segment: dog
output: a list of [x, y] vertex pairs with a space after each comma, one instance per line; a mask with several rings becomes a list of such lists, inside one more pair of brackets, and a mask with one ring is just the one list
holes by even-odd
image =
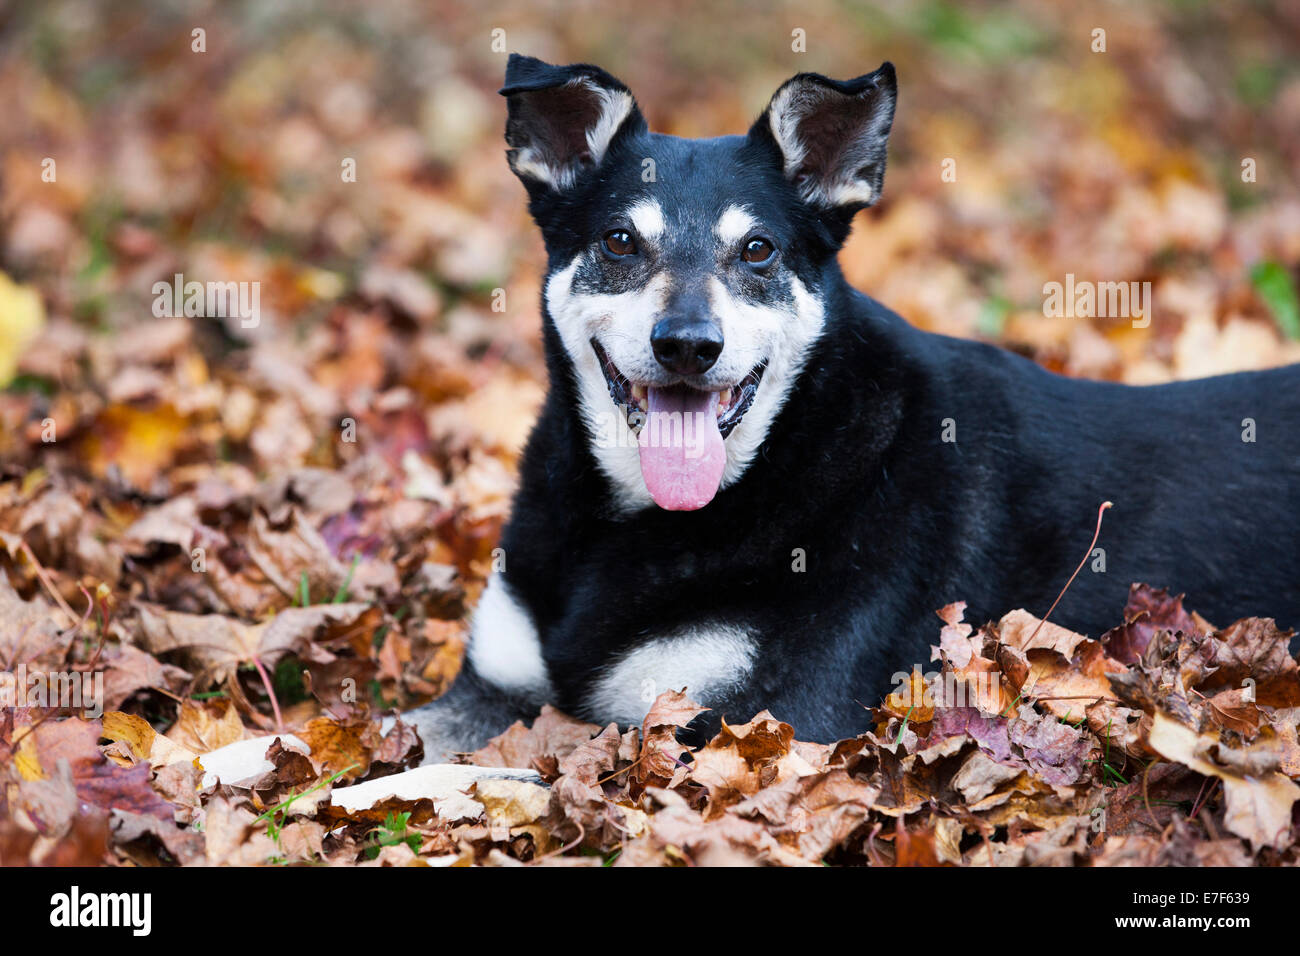
[[836, 261], [855, 215], [881, 195], [897, 89], [892, 64], [846, 82], [804, 72], [783, 83], [747, 134], [693, 141], [650, 132], [629, 88], [595, 65], [556, 66], [514, 54], [506, 72], [508, 157], [544, 239], [548, 258], [542, 305], [549, 392], [521, 459], [519, 487], [502, 541], [503, 567], [491, 576], [475, 612], [464, 667], [447, 695], [407, 716], [421, 732], [429, 762], [476, 748], [517, 719], [529, 721], [545, 703], [598, 723], [639, 724], [660, 691], [682, 689], [716, 716], [742, 721], [767, 708], [802, 738], [825, 742], [855, 736], [871, 722], [861, 700], [878, 701], [902, 673], [926, 662], [939, 625], [932, 611], [959, 599], [968, 602], [968, 619], [983, 622], [1018, 606], [1044, 613], [1087, 550], [1102, 501], [1113, 501], [1093, 563], [1063, 596], [1052, 620], [1095, 637], [1119, 618], [1131, 581], [1173, 586], [1220, 626], [1245, 615], [1273, 615], [1284, 627], [1300, 620], [1300, 366], [1146, 387], [1067, 379], [995, 346], [922, 332], [847, 284]]

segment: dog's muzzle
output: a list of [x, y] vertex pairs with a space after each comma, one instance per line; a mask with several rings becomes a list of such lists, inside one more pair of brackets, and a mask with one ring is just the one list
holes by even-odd
[[[718, 490], [726, 463], [724, 440], [735, 429], [754, 400], [766, 363], [757, 364], [740, 382], [719, 391], [705, 391], [680, 383], [663, 386], [632, 383], [617, 367], [595, 338], [590, 341], [605, 377], [611, 398], [626, 417], [628, 425], [637, 432], [642, 476], [654, 502], [667, 510], [697, 510], [710, 502]], [[694, 368], [707, 361], [701, 372], [713, 365], [722, 346], [719, 334], [716, 352], [712, 352], [712, 337], [676, 331], [674, 345], [664, 344], [664, 351], [684, 367]]]

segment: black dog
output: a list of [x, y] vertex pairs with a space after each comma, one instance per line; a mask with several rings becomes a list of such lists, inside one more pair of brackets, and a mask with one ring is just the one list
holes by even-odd
[[923, 333], [846, 284], [835, 260], [855, 213], [879, 197], [896, 94], [892, 65], [845, 83], [803, 73], [784, 84], [748, 134], [694, 142], [651, 133], [624, 84], [592, 65], [557, 67], [514, 55], [507, 74], [509, 163], [523, 182], [550, 258], [543, 302], [550, 391], [521, 463], [521, 484], [504, 538], [505, 569], [491, 580], [476, 613], [464, 671], [446, 697], [414, 713], [432, 759], [474, 746], [545, 703], [598, 722], [638, 723], [659, 691], [675, 688], [739, 721], [767, 707], [805, 739], [832, 740], [864, 730], [862, 701], [878, 701], [896, 673], [926, 662], [938, 628], [932, 610], [962, 598], [977, 623], [1016, 607], [1045, 612], [1087, 548], [1101, 501], [1115, 502], [1103, 532], [1104, 572], [1084, 570], [1053, 615], [1056, 622], [1095, 635], [1118, 619], [1130, 581], [1166, 584], [1188, 592], [1190, 604], [1221, 625], [1246, 614], [1273, 615], [1285, 626], [1300, 620], [1300, 366], [1148, 388], [1069, 380], [995, 347]]

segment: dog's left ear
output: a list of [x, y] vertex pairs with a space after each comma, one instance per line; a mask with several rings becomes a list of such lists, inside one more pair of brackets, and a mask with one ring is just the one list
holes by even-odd
[[886, 147], [896, 104], [896, 79], [893, 65], [887, 62], [874, 72], [842, 83], [812, 72], [797, 75], [778, 88], [768, 107], [750, 131], [750, 139], [773, 141], [780, 153], [785, 174], [805, 201], [821, 209], [842, 211], [849, 219], [858, 209], [872, 205], [881, 195], [886, 158]]
[[646, 130], [646, 124], [628, 87], [602, 69], [586, 64], [555, 66], [532, 57], [512, 54], [508, 60], [504, 86], [499, 92], [508, 98], [506, 137], [511, 168], [531, 192], [541, 187], [561, 191], [569, 188], [585, 174], [599, 166], [616, 138]]

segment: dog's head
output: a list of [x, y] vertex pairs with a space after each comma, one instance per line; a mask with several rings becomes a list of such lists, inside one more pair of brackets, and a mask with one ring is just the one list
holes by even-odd
[[629, 89], [604, 71], [590, 65], [555, 66], [515, 54], [509, 61], [503, 94], [508, 98], [507, 140], [511, 167], [523, 182], [548, 249], [545, 308], [570, 362], [594, 456], [627, 507], [703, 508], [721, 488], [737, 480], [758, 451], [826, 323], [821, 291], [827, 265], [848, 234], [853, 214], [879, 197], [897, 89], [892, 64], [845, 83], [805, 72], [783, 84], [747, 135], [695, 141], [650, 133]]

